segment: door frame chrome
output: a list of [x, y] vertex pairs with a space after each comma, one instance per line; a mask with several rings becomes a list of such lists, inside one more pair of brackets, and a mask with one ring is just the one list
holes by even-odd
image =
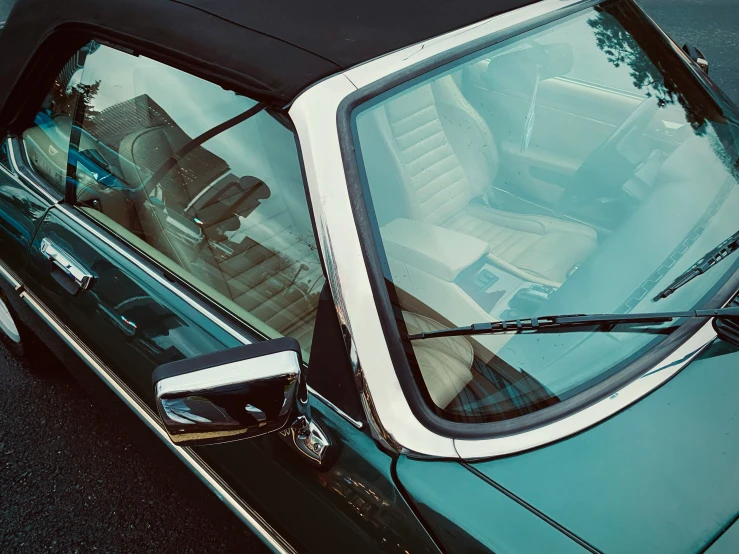
[[6, 142], [8, 150], [8, 155], [12, 168], [15, 173], [14, 177], [18, 180], [22, 178], [26, 186], [31, 186], [37, 193], [41, 195], [52, 205], [58, 204], [63, 199], [54, 195], [48, 190], [34, 181], [31, 177], [27, 175], [19, 165], [16, 157], [19, 153], [16, 152], [12, 137], [7, 137]]

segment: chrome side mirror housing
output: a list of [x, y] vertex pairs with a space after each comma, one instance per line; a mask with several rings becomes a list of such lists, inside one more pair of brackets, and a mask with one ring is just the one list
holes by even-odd
[[158, 411], [171, 440], [179, 446], [207, 445], [254, 437], [277, 431], [303, 455], [315, 463], [322, 463], [330, 444], [328, 438], [310, 418], [300, 347], [296, 340], [285, 337], [169, 363], [156, 368], [152, 377]]

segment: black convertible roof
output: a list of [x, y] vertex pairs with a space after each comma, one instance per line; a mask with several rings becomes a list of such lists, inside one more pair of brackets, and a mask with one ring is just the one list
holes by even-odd
[[61, 54], [94, 36], [130, 46], [132, 50], [149, 54], [149, 48], [165, 58], [175, 58], [204, 76], [222, 74], [219, 80], [243, 89], [273, 106], [283, 106], [309, 85], [331, 74], [397, 49], [531, 3], [536, 0], [318, 0], [17, 0], [0, 38], [0, 102], [5, 102], [11, 86], [18, 81], [38, 48], [51, 39], [55, 53]]

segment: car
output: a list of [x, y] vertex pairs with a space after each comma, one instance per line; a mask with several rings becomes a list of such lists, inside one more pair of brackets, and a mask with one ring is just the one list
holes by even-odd
[[0, 37], [0, 186], [0, 324], [5, 342], [19, 354], [41, 339], [105, 406], [122, 406], [153, 433], [274, 552], [606, 552], [734, 552], [739, 546], [739, 451], [736, 392], [739, 388], [739, 228], [739, 110], [713, 82], [704, 56], [696, 47], [676, 45], [632, 0], [501, 0], [497, 2], [242, 2], [235, 0], [18, 0]]

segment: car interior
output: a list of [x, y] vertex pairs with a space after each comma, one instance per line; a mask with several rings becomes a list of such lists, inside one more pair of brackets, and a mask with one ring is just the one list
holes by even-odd
[[[268, 337], [292, 336], [300, 342], [308, 359], [315, 315], [324, 279], [313, 234], [292, 136], [264, 112], [240, 125], [249, 125], [255, 144], [279, 142], [284, 151], [273, 149], [251, 153], [260, 158], [258, 175], [235, 175], [225, 160], [201, 145], [181, 157], [176, 156], [192, 140], [150, 96], [142, 95], [101, 110], [92, 123], [81, 129], [79, 146], [70, 150], [69, 159], [76, 162], [77, 200], [82, 209], [152, 257], [209, 294]], [[44, 115], [23, 136], [29, 160], [45, 178], [63, 181], [72, 120], [66, 114]], [[157, 183], [151, 178], [169, 160], [177, 160]], [[55, 156], [46, 155], [52, 148]]]
[[[410, 335], [420, 330], [542, 315], [542, 306], [556, 306], [557, 291], [594, 255], [605, 258], [626, 222], [655, 207], [649, 198], [661, 187], [660, 194], [688, 177], [677, 169], [692, 148], [698, 148], [682, 107], [661, 104], [652, 96], [571, 78], [573, 52], [570, 44], [554, 43], [506, 50], [414, 85], [366, 110], [357, 117], [361, 157], [384, 252], [400, 305], [406, 310], [401, 324]], [[531, 404], [532, 390], [541, 398], [557, 398], [545, 383], [512, 377], [500, 353], [514, 335], [457, 338], [422, 341], [412, 343], [416, 361], [432, 401], [447, 412], [455, 412], [453, 400], [463, 395], [492, 398], [509, 388], [529, 397], [520, 405]], [[501, 389], [472, 362], [484, 359], [506, 383]], [[470, 417], [472, 402], [466, 402], [457, 413]], [[601, 312], [613, 311], [617, 306], [602, 307]], [[480, 387], [487, 388], [484, 395], [474, 393]]]

